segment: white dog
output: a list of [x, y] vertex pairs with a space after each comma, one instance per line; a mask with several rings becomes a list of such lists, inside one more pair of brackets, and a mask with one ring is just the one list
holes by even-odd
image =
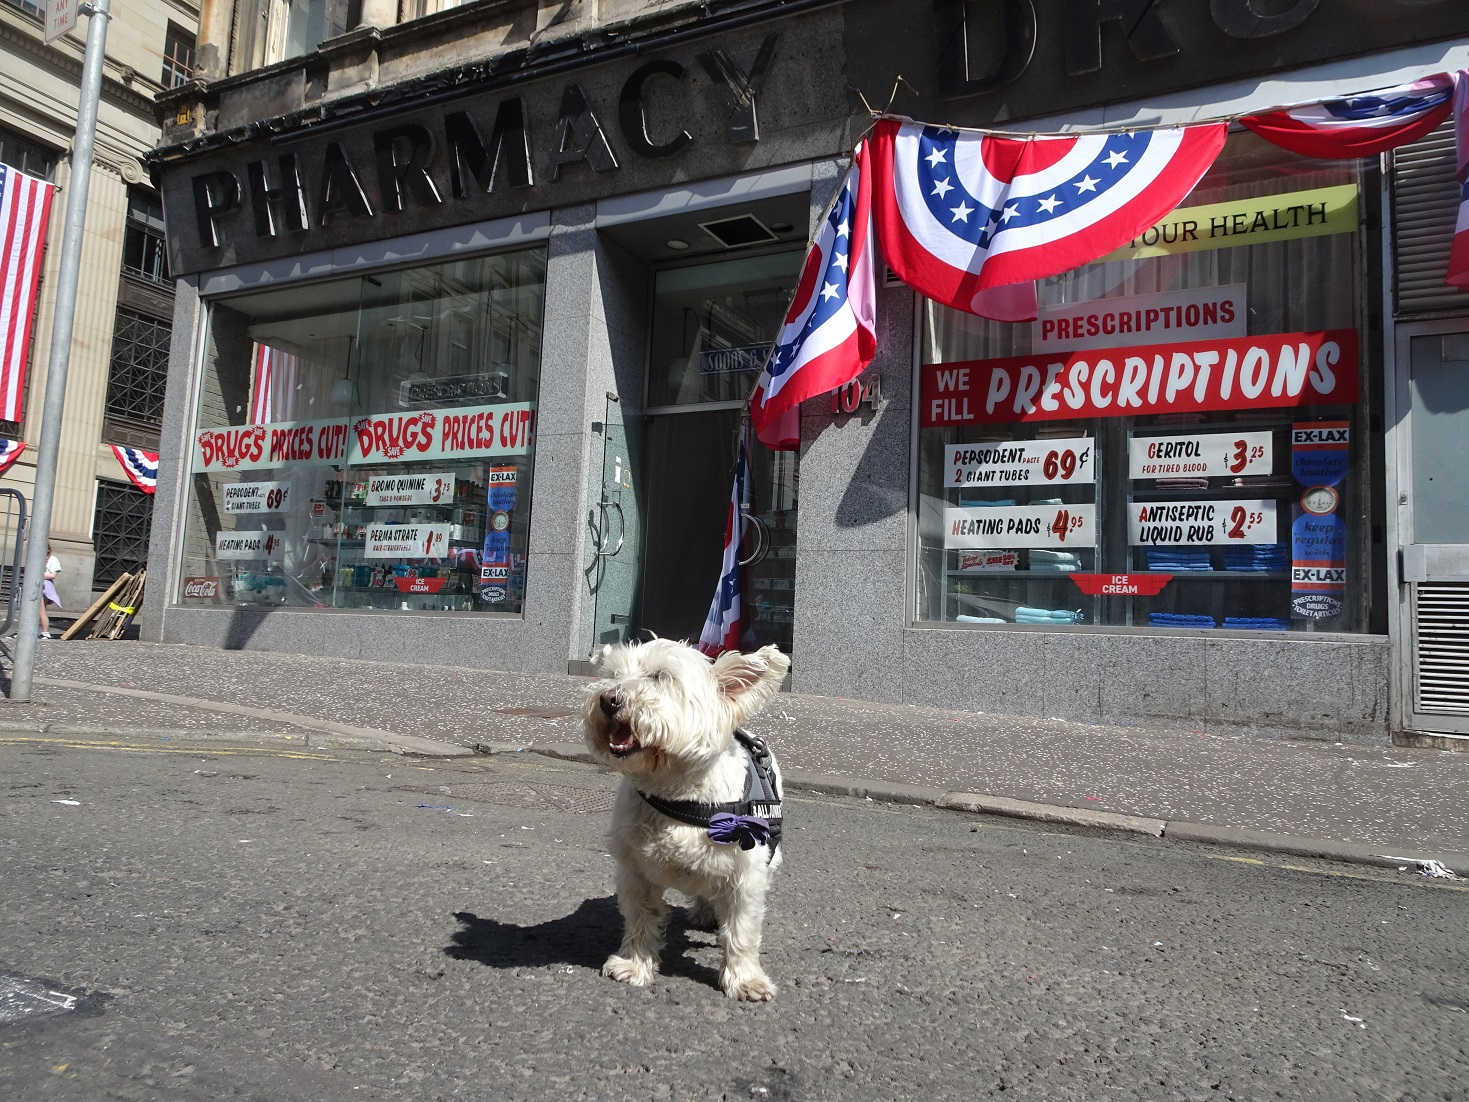
[[762, 744], [736, 728], [775, 693], [791, 662], [773, 645], [752, 654], [725, 653], [712, 663], [691, 645], [656, 638], [652, 642], [604, 647], [597, 659], [603, 676], [586, 689], [583, 737], [595, 757], [624, 776], [608, 841], [617, 865], [616, 890], [625, 929], [620, 949], [604, 963], [603, 975], [637, 986], [648, 985], [657, 970], [667, 909], [663, 892], [671, 888], [695, 898], [699, 917], [715, 919], [724, 959], [719, 981], [728, 997], [749, 1000], [772, 1000], [777, 990], [758, 961], [766, 892], [779, 863], [780, 771]]

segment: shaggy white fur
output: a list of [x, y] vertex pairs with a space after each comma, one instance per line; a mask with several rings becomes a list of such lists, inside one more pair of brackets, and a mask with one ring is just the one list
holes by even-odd
[[782, 855], [760, 844], [749, 850], [712, 841], [706, 830], [675, 821], [647, 804], [637, 790], [667, 799], [719, 803], [744, 799], [747, 774], [746, 756], [732, 732], [775, 693], [791, 662], [773, 645], [751, 654], [725, 653], [712, 663], [691, 645], [656, 638], [652, 642], [604, 647], [596, 658], [603, 676], [586, 689], [583, 738], [593, 755], [623, 776], [608, 843], [617, 864], [616, 891], [625, 929], [621, 946], [605, 963], [602, 974], [639, 987], [648, 984], [657, 970], [667, 909], [663, 893], [671, 888], [695, 898], [695, 914], [714, 915], [724, 959], [719, 981], [728, 997], [767, 1001], [778, 992], [758, 960], [766, 893]]

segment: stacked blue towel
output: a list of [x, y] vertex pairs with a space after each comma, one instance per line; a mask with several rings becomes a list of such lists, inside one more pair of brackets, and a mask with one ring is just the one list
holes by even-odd
[[963, 507], [1003, 507], [1014, 506], [1018, 503], [1013, 499], [997, 499], [993, 500], [961, 497], [959, 504]]
[[1015, 622], [1029, 624], [1071, 624], [1078, 623], [1081, 618], [1079, 612], [1064, 610], [1050, 610], [1018, 606], [1015, 611]]
[[1038, 549], [1032, 549], [1029, 553], [1029, 561], [1030, 569], [1038, 571], [1073, 572], [1079, 569], [1079, 563], [1077, 555], [1071, 552], [1060, 552]]
[[1002, 618], [987, 616], [977, 616], [965, 614], [957, 614], [955, 618], [956, 622], [971, 623], [1003, 624], [1009, 622]]
[[1227, 617], [1223, 622], [1223, 627], [1228, 628], [1258, 630], [1290, 630], [1290, 623], [1289, 619], [1266, 617]]
[[1213, 570], [1209, 547], [1176, 546], [1146, 547], [1146, 561], [1150, 570], [1173, 572], [1201, 572]]
[[1229, 546], [1223, 549], [1224, 570], [1263, 573], [1282, 572], [1288, 569], [1290, 564], [1290, 549], [1284, 542], [1266, 545]]
[[1150, 612], [1149, 617], [1149, 624], [1155, 626], [1198, 628], [1216, 628], [1216, 622], [1213, 617], [1201, 614]]

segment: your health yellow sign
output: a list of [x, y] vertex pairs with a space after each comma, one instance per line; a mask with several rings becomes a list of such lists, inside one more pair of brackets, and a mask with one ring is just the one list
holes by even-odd
[[1248, 198], [1220, 203], [1178, 208], [1126, 245], [1100, 259], [1104, 261], [1135, 259], [1356, 231], [1358, 221], [1356, 184], [1348, 184]]

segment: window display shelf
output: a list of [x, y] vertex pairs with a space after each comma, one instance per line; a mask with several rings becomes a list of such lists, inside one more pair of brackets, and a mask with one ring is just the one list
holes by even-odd
[[1254, 492], [1266, 496], [1290, 496], [1294, 491], [1295, 483], [1288, 478], [1267, 483], [1248, 483], [1197, 488], [1179, 487], [1134, 487], [1131, 492], [1132, 500], [1158, 500], [1165, 503], [1171, 499], [1216, 498], [1237, 498]]

